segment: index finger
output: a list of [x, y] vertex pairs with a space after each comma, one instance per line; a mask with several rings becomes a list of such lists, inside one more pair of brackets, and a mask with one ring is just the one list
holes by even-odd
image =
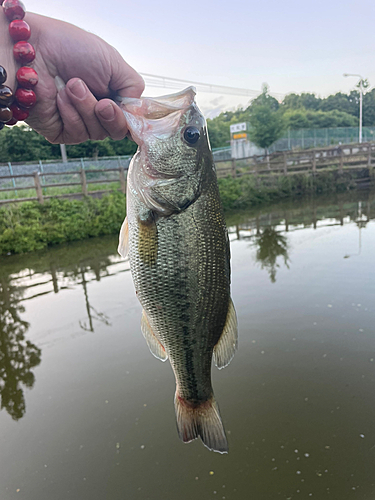
[[124, 139], [128, 132], [126, 120], [124, 115], [120, 107], [112, 101], [108, 99], [102, 99], [96, 104], [95, 109], [95, 113], [101, 125], [107, 132], [110, 137], [115, 140], [120, 140]]

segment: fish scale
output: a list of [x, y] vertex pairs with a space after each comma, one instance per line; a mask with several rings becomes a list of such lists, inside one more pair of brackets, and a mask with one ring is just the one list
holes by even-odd
[[[163, 361], [169, 358], [176, 378], [175, 405], [179, 435], [186, 443], [200, 436], [206, 447], [223, 453], [229, 449], [211, 383], [211, 368], [213, 356], [219, 369], [226, 366], [232, 358], [237, 344], [237, 325], [234, 308], [230, 296], [230, 263], [229, 242], [219, 194], [215, 169], [208, 141], [205, 121], [194, 101], [191, 90], [186, 89], [186, 98], [180, 109], [180, 120], [176, 120], [176, 109], [163, 111], [166, 101], [153, 100], [152, 106], [145, 102], [137, 107], [132, 100], [127, 109], [126, 100], [123, 104], [124, 114], [133, 112], [131, 134], [139, 144], [139, 150], [130, 167], [128, 176], [127, 217], [120, 236], [120, 253], [125, 254], [128, 247], [132, 277], [137, 295], [143, 307], [142, 330], [152, 353]], [[193, 148], [183, 138], [186, 127], [191, 127], [190, 136], [200, 136]], [[142, 114], [138, 115], [139, 123], [135, 117], [140, 109], [157, 111], [158, 119]], [[173, 113], [173, 128], [168, 114]], [[162, 136], [163, 126], [162, 120], [166, 120], [166, 126]]]

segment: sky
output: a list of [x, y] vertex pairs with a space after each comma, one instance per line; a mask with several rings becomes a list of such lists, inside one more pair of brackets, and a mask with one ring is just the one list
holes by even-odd
[[[358, 2], [346, 0], [318, 0], [307, 2], [300, 0], [255, 0], [200, 0], [179, 2], [170, 0], [100, 0], [66, 0], [62, 2], [41, 0], [25, 0], [26, 8], [30, 11], [64, 20], [99, 35], [118, 50], [127, 62], [140, 72], [218, 85], [260, 90], [264, 82], [269, 85], [271, 93], [312, 92], [321, 97], [341, 91], [346, 93], [355, 87], [357, 80], [353, 77], [344, 78], [342, 73], [357, 73], [370, 80], [370, 88], [375, 85], [375, 38], [374, 34], [375, 4], [373, 0]], [[214, 115], [223, 110], [246, 106], [249, 102], [249, 97], [231, 96], [198, 92], [198, 101], [206, 116]], [[167, 89], [146, 87], [145, 95], [153, 96], [174, 92]]]

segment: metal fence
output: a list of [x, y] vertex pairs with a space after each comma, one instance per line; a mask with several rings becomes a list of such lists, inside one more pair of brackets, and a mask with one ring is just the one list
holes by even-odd
[[[357, 143], [359, 135], [359, 127], [338, 127], [336, 128], [306, 129], [294, 130], [288, 130], [283, 137], [276, 141], [269, 149], [269, 153], [273, 153], [279, 151], [286, 151], [296, 149], [308, 149], [320, 147], [328, 147], [332, 145], [343, 144]], [[238, 154], [232, 154], [232, 146], [224, 148], [218, 148], [213, 150], [215, 161], [229, 160], [232, 156], [239, 158]], [[375, 141], [375, 127], [363, 127], [363, 142], [371, 142]], [[250, 142], [250, 147], [260, 150], [254, 144]], [[258, 151], [256, 154], [260, 154]]]
[[[119, 156], [117, 157], [101, 157], [97, 159], [84, 158], [80, 159], [70, 159], [65, 163], [55, 160], [40, 160], [35, 162], [17, 163], [0, 163], [0, 177], [27, 174], [39, 173], [42, 187], [46, 184], [78, 181], [81, 170], [86, 171], [87, 180], [94, 179], [98, 182], [112, 180], [119, 177], [115, 169], [127, 169], [132, 156]], [[358, 127], [345, 127], [341, 128], [305, 129], [289, 131], [269, 148], [269, 153], [299, 149], [305, 149], [331, 146], [329, 145], [357, 143], [358, 139]], [[32, 179], [19, 177], [10, 179], [0, 179], [0, 188], [17, 187], [34, 187]], [[231, 160], [232, 156], [231, 147], [213, 149], [214, 162]], [[375, 142], [375, 127], [363, 127], [363, 142]], [[62, 173], [67, 172], [67, 176], [52, 176], [46, 179], [48, 173]]]
[[[74, 181], [80, 174], [81, 170], [85, 170], [88, 179], [93, 178], [98, 181], [106, 181], [118, 178], [118, 174], [113, 170], [121, 168], [127, 170], [132, 156], [119, 156], [117, 157], [101, 157], [96, 160], [87, 158], [75, 159], [71, 159], [64, 163], [60, 161], [42, 160], [38, 162], [16, 163], [11, 162], [0, 164], [0, 177], [5, 176], [18, 176], [38, 172], [40, 176], [42, 186], [48, 182], [48, 184]], [[0, 179], [0, 188], [10, 187], [10, 182], [13, 187], [34, 187], [32, 179], [25, 177], [8, 180]], [[64, 174], [65, 171], [68, 174], [57, 177], [53, 176], [46, 179], [47, 174], [59, 173]]]
[[[359, 132], [359, 127], [337, 127], [335, 128], [308, 129], [290, 130], [270, 147], [270, 152], [298, 149], [302, 149], [322, 147], [338, 144], [346, 144], [358, 142]], [[363, 142], [373, 142], [375, 139], [375, 127], [363, 127]]]

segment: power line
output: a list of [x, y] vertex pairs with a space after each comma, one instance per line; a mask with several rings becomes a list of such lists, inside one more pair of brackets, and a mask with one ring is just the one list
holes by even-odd
[[[167, 77], [145, 73], [140, 73], [143, 78], [144, 78], [146, 85], [153, 87], [175, 89], [180, 89], [184, 85], [192, 85], [196, 87], [197, 91], [222, 94], [246, 96], [252, 99], [256, 98], [261, 92], [259, 91], [241, 88], [210, 84], [182, 79]], [[279, 100], [283, 100], [284, 94], [271, 92], [270, 94]]]

